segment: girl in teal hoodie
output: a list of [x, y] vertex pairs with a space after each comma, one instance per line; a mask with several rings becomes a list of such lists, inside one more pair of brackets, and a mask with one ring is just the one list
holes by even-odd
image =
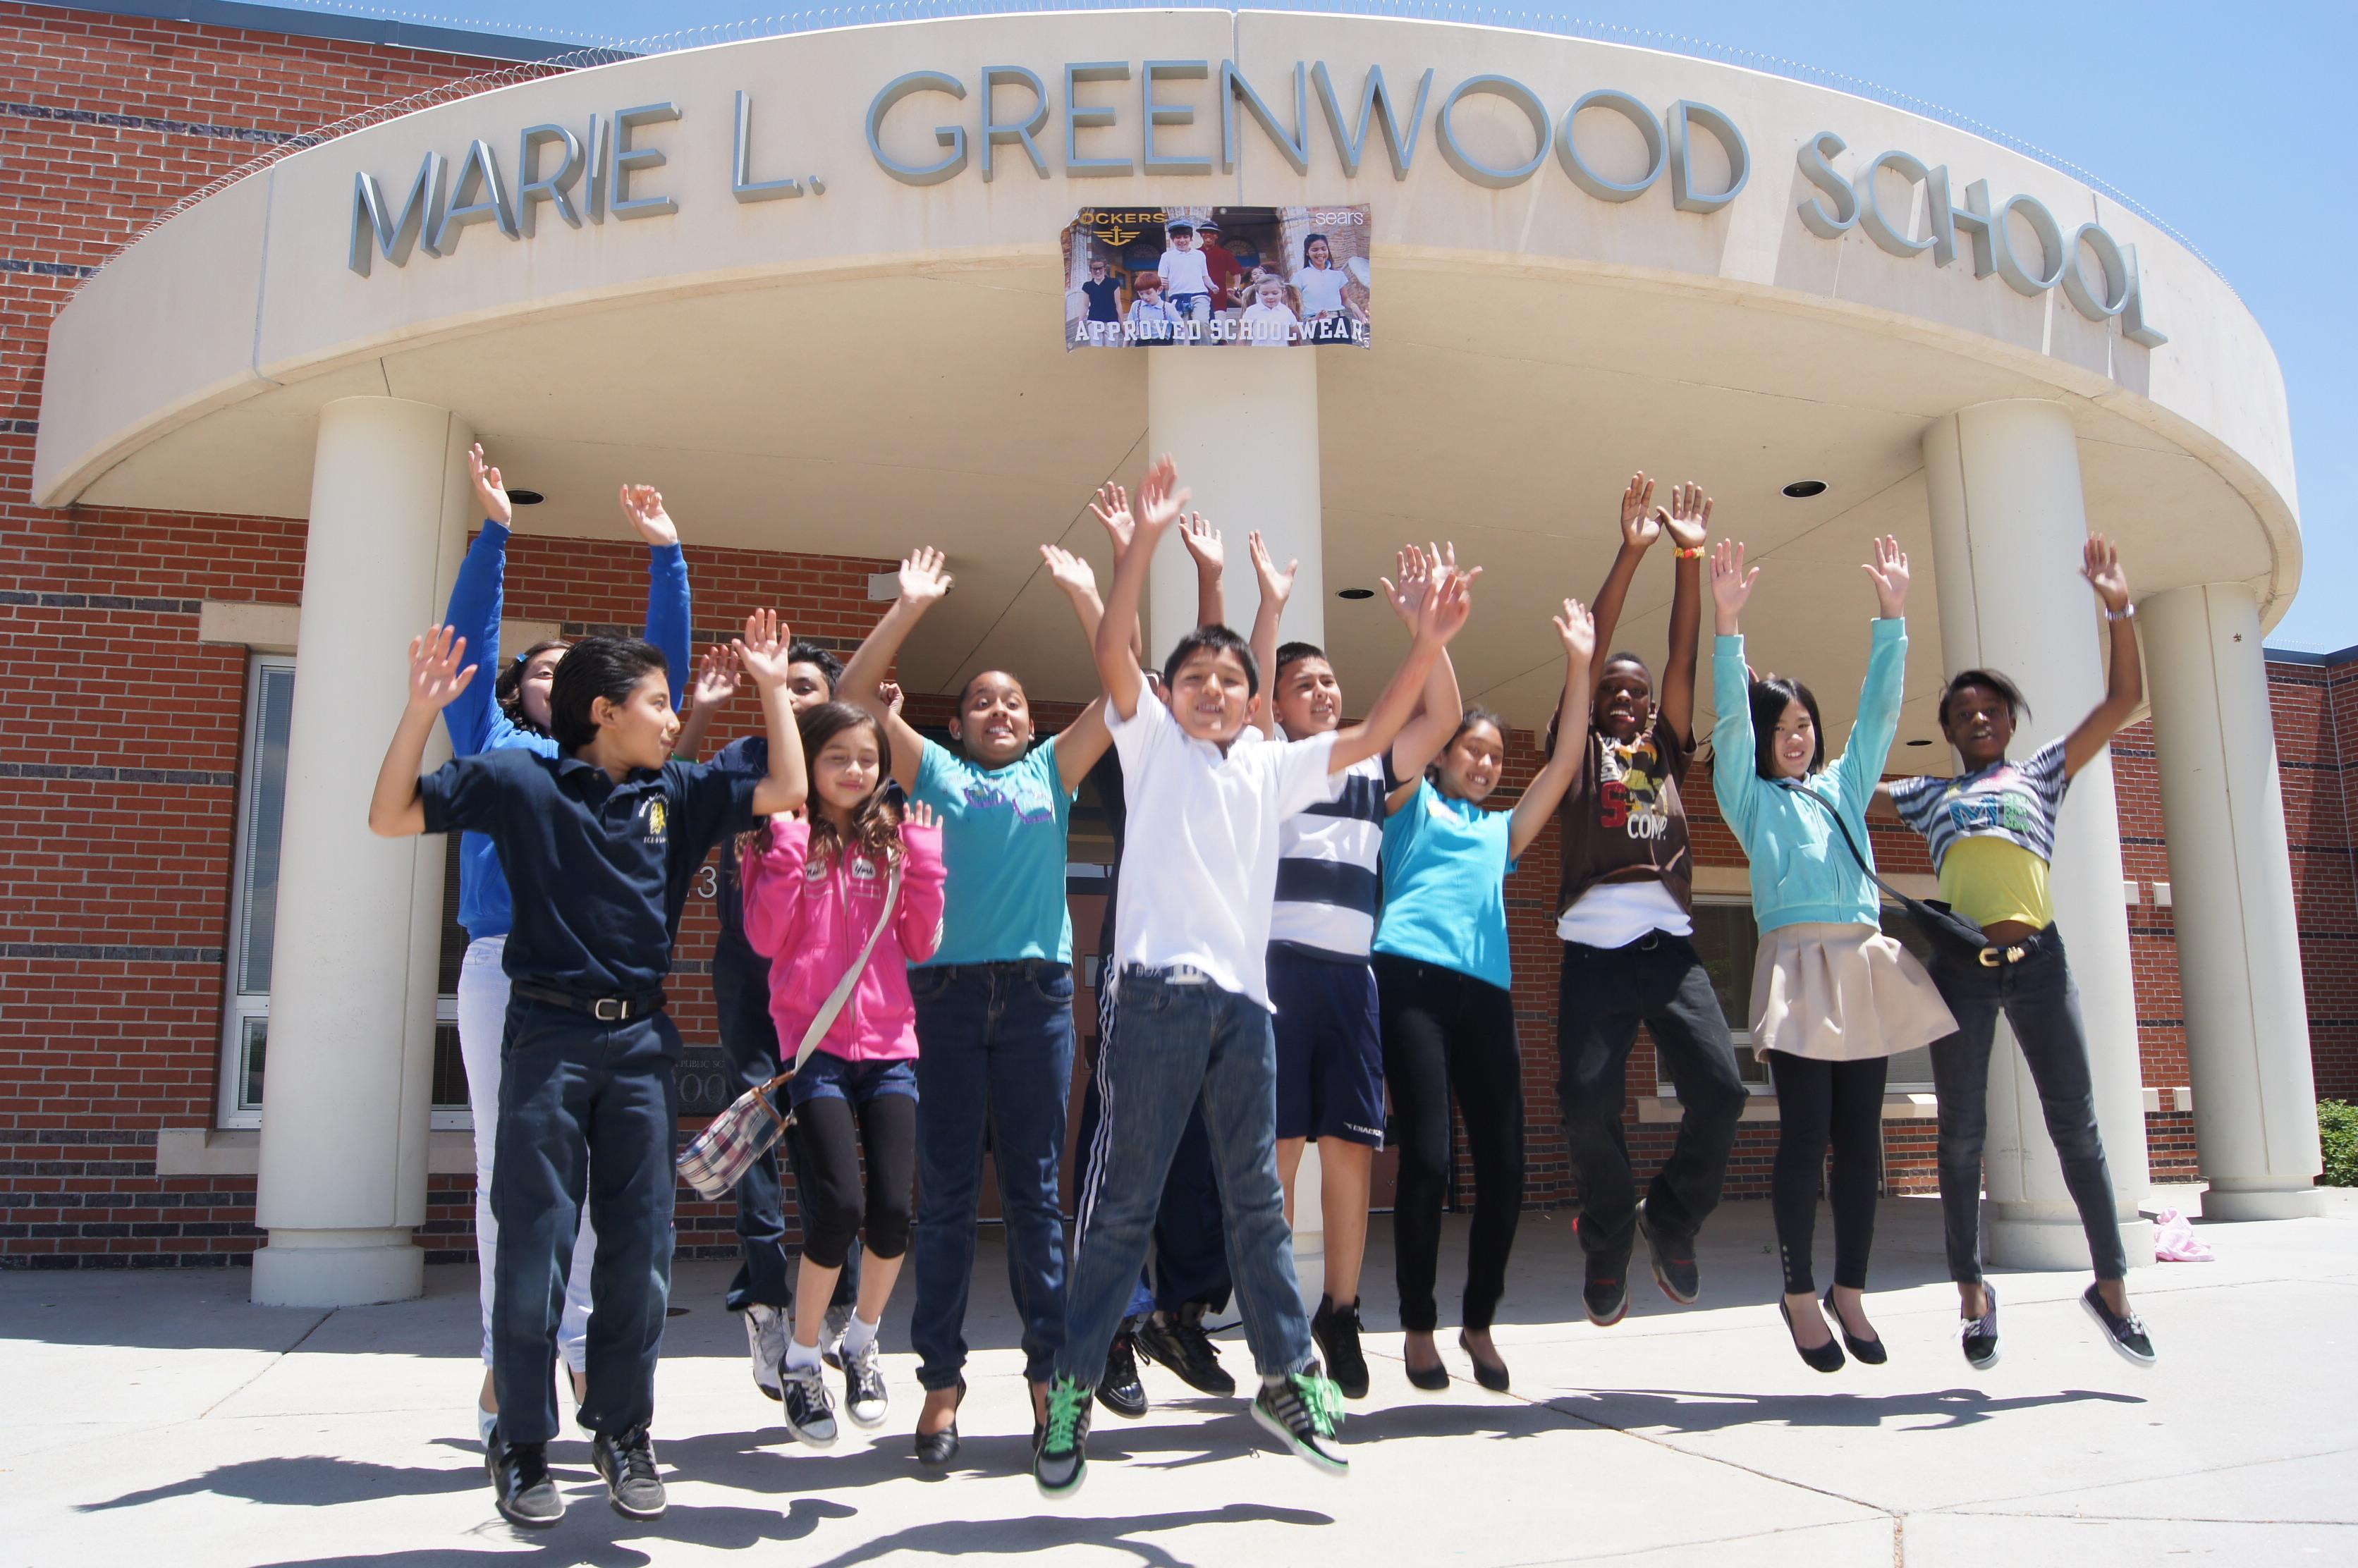
[[1926, 970], [1881, 928], [1865, 816], [1898, 730], [1907, 644], [1903, 614], [1909, 567], [1895, 538], [1877, 539], [1866, 566], [1879, 605], [1856, 719], [1844, 754], [1827, 765], [1817, 702], [1805, 685], [1784, 676], [1752, 677], [1737, 621], [1759, 571], [1745, 569], [1743, 544], [1722, 539], [1712, 561], [1715, 611], [1714, 788], [1724, 816], [1747, 853], [1759, 943], [1749, 1010], [1752, 1047], [1767, 1060], [1778, 1096], [1780, 1137], [1772, 1176], [1772, 1204], [1785, 1281], [1779, 1306], [1802, 1360], [1822, 1372], [1837, 1371], [1845, 1361], [1815, 1297], [1811, 1259], [1820, 1174], [1830, 1141], [1834, 1158], [1828, 1191], [1835, 1222], [1835, 1281], [1823, 1300], [1852, 1355], [1872, 1365], [1887, 1359], [1861, 1304], [1876, 1209], [1887, 1059], [1949, 1035], [1956, 1026]]

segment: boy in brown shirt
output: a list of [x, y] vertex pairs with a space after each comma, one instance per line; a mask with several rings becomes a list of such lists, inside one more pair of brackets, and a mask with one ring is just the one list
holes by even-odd
[[[1595, 603], [1597, 647], [1606, 648], [1644, 552], [1667, 531], [1677, 555], [1665, 681], [1658, 702], [1648, 667], [1633, 654], [1617, 652], [1602, 662], [1582, 770], [1563, 804], [1558, 934], [1564, 944], [1557, 1008], [1561, 1112], [1582, 1197], [1577, 1230], [1585, 1256], [1585, 1308], [1595, 1325], [1618, 1323], [1628, 1307], [1628, 1267], [1637, 1234], [1645, 1237], [1656, 1281], [1676, 1303], [1691, 1304], [1700, 1294], [1693, 1237], [1719, 1198], [1730, 1150], [1746, 1098], [1725, 1018], [1692, 939], [1692, 857], [1680, 789], [1691, 759], [1702, 568], [1711, 503], [1693, 484], [1673, 489], [1669, 509], [1651, 506], [1653, 484], [1640, 472], [1621, 498], [1622, 546]], [[1643, 1023], [1678, 1091], [1682, 1114], [1672, 1152], [1638, 1203], [1622, 1123], [1627, 1059]]]

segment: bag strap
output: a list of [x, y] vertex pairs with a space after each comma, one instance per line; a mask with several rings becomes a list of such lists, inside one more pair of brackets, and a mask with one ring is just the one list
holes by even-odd
[[1916, 909], [1921, 902], [1888, 883], [1879, 876], [1873, 863], [1863, 851], [1838, 808], [1802, 784], [1780, 784], [1777, 785], [1811, 801], [1829, 815], [1850, 852], [1874, 885], [1908, 909]]
[[902, 860], [896, 858], [892, 868], [882, 912], [859, 955], [814, 1018], [795, 1053], [792, 1071], [799, 1071], [821, 1042], [849, 1000], [880, 939], [894, 916], [903, 877]]

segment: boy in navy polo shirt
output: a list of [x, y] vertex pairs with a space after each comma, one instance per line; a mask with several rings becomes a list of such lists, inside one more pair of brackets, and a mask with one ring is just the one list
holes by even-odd
[[778, 743], [789, 723], [788, 644], [773, 611], [750, 616], [737, 655], [761, 691], [773, 770], [761, 780], [669, 760], [679, 733], [663, 653], [637, 639], [585, 638], [561, 664], [549, 697], [557, 757], [508, 749], [455, 760], [422, 779], [417, 773], [438, 716], [472, 680], [463, 641], [444, 625], [412, 643], [410, 697], [380, 772], [368, 814], [372, 831], [385, 838], [472, 829], [492, 839], [514, 896], [514, 922], [503, 964], [511, 979], [492, 1201], [503, 1236], [495, 1273], [493, 1370], [502, 1413], [485, 1456], [500, 1511], [514, 1523], [545, 1528], [564, 1512], [544, 1454], [558, 1425], [552, 1381], [558, 1308], [584, 1195], [600, 1235], [580, 1422], [595, 1433], [592, 1453], [617, 1511], [640, 1519], [661, 1516], [665, 1502], [647, 1431], [670, 1275], [679, 1034], [663, 1010], [673, 933], [690, 882], [714, 842], [803, 804], [806, 786], [799, 748]]

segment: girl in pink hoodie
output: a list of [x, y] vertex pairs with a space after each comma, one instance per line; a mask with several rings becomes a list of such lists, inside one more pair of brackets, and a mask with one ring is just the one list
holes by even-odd
[[[806, 816], [773, 817], [741, 842], [745, 931], [752, 946], [771, 960], [771, 1010], [787, 1061], [880, 925], [893, 868], [901, 871], [900, 894], [847, 1000], [789, 1087], [796, 1119], [789, 1139], [805, 1232], [795, 1298], [812, 1303], [828, 1301], [853, 1237], [864, 1229], [868, 1256], [853, 1320], [841, 1342], [847, 1411], [855, 1424], [871, 1429], [884, 1422], [889, 1403], [878, 1357], [877, 1330], [909, 1239], [914, 1151], [917, 1041], [905, 968], [932, 956], [939, 942], [946, 881], [939, 827], [923, 804], [903, 807], [883, 796], [883, 732], [868, 712], [832, 701], [800, 715], [798, 741], [808, 758], [810, 806]], [[787, 1428], [803, 1444], [824, 1448], [836, 1441], [837, 1426], [818, 1345], [822, 1313], [797, 1314], [780, 1378]], [[860, 1176], [862, 1152], [868, 1173], [864, 1200]]]

